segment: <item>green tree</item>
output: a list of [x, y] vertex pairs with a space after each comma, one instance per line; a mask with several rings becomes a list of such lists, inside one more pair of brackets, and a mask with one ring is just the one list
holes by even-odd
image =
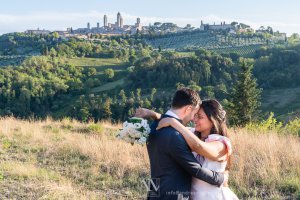
[[144, 101], [143, 107], [144, 106], [146, 108], [152, 109], [151, 108], [151, 101], [147, 100], [149, 99], [147, 97]]
[[57, 53], [55, 49], [52, 47], [50, 50], [50, 54], [49, 54], [52, 58], [52, 60], [55, 56], [56, 58]]
[[189, 83], [188, 87], [198, 92], [202, 91], [201, 90], [201, 87], [200, 86], [196, 84], [197, 83], [191, 80]]
[[239, 72], [237, 81], [234, 85], [233, 90], [231, 94], [231, 100], [228, 106], [229, 107], [228, 112], [229, 110], [230, 119], [234, 124], [239, 125], [244, 125], [250, 122], [254, 119], [255, 113], [260, 106], [260, 99], [261, 89], [258, 88], [255, 77], [254, 79], [252, 74], [253, 64], [253, 60], [251, 59], [240, 58], [239, 61], [240, 72]]
[[89, 109], [86, 107], [84, 107], [80, 109], [78, 113], [78, 115], [79, 119], [85, 122], [88, 121], [88, 120], [91, 116], [89, 112]]
[[207, 60], [206, 60], [202, 62], [202, 67], [206, 82], [207, 83], [209, 83], [209, 80], [211, 76], [211, 66]]
[[107, 79], [111, 79], [114, 78], [114, 70], [112, 69], [106, 69], [104, 72], [105, 76]]
[[150, 96], [150, 101], [154, 102], [153, 101], [154, 99], [154, 95], [155, 95], [157, 91], [156, 88], [152, 88]]
[[215, 94], [214, 87], [210, 85], [203, 87], [203, 91], [205, 95], [203, 95], [207, 98], [215, 98]]
[[52, 35], [55, 40], [57, 40], [59, 38], [59, 34], [57, 32], [53, 32]]
[[125, 104], [127, 100], [127, 98], [124, 90], [122, 89], [119, 94], [119, 95], [122, 100], [122, 104]]
[[43, 50], [43, 55], [48, 56], [49, 55], [49, 51], [47, 45]]
[[141, 100], [141, 88], [137, 88], [136, 93], [136, 98], [139, 103]]
[[103, 118], [106, 119], [110, 119], [112, 115], [111, 107], [112, 101], [112, 99], [108, 97], [104, 103], [103, 108]]

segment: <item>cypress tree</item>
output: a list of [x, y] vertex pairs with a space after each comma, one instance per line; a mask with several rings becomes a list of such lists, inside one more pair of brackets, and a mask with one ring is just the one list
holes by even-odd
[[260, 101], [261, 89], [259, 89], [255, 78], [254, 79], [252, 74], [253, 64], [253, 60], [249, 59], [241, 58], [238, 63], [240, 70], [237, 81], [234, 86], [231, 96], [231, 102], [229, 103], [228, 110], [230, 114], [230, 119], [234, 124], [239, 125], [244, 125], [248, 123], [254, 119], [254, 115], [261, 105]]

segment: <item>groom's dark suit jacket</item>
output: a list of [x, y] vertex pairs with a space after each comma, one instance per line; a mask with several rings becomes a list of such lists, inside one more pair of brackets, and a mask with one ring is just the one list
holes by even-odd
[[[147, 141], [147, 147], [150, 160], [151, 170], [151, 178], [154, 184], [150, 184], [152, 191], [148, 192], [148, 199], [177, 200], [181, 196], [185, 198], [190, 197], [191, 185], [191, 180], [192, 176], [200, 179], [213, 185], [220, 186], [224, 180], [224, 175], [203, 168], [196, 160], [182, 135], [172, 127], [168, 127], [155, 131], [159, 121], [154, 121], [151, 126], [151, 132]], [[163, 118], [172, 116], [162, 115]]]

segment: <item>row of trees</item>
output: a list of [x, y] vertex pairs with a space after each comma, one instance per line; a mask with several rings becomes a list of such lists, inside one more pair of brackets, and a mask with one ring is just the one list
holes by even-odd
[[125, 36], [119, 37], [108, 37], [98, 40], [86, 40], [74, 38], [64, 39], [60, 38], [58, 34], [55, 32], [48, 35], [40, 35], [32, 34], [32, 35], [21, 33], [13, 33], [0, 36], [0, 55], [36, 55], [41, 54], [45, 56], [58, 57], [82, 57], [105, 58], [115, 58], [127, 60], [132, 56], [131, 60], [148, 55], [152, 50], [152, 48], [146, 44], [143, 40], [138, 38]]
[[142, 57], [148, 55], [152, 50], [152, 48], [139, 40], [129, 39], [121, 39], [115, 40], [115, 39], [100, 41], [84, 41], [72, 38], [68, 41], [66, 41], [55, 46], [50, 47], [46, 46], [43, 47], [42, 54], [46, 56], [57, 57], [55, 56], [62, 57], [81, 57], [104, 58], [113, 58], [122, 59], [126, 61], [129, 60], [134, 60], [138, 57]]
[[[192, 81], [187, 85], [178, 83], [167, 92], [163, 89], [152, 88], [151, 90], [139, 88], [135, 90], [120, 90], [118, 94], [117, 91], [113, 94], [91, 95], [82, 95], [68, 115], [83, 121], [87, 121], [91, 119], [96, 120], [111, 119], [115, 121], [123, 121], [134, 114], [136, 108], [143, 107], [153, 109], [161, 113], [163, 113], [170, 108], [170, 104], [172, 96], [176, 89], [185, 86], [193, 89], [199, 92], [201, 96], [201, 87], [197, 85]], [[231, 124], [240, 125], [245, 125], [252, 121], [256, 120], [259, 116], [260, 100], [261, 89], [258, 88], [256, 81], [252, 74], [253, 64], [253, 59], [240, 59], [238, 67], [238, 77], [232, 89], [228, 93], [227, 97], [222, 102], [228, 111], [229, 121]], [[214, 98], [213, 93], [214, 87], [209, 95], [213, 95], [209, 98]]]
[[67, 114], [72, 117], [85, 121], [92, 119], [96, 121], [106, 119], [111, 119], [114, 121], [123, 121], [134, 114], [136, 108], [140, 107], [144, 107], [157, 110], [159, 112], [163, 112], [169, 107], [170, 97], [167, 95], [161, 95], [157, 96], [157, 90], [154, 88], [152, 88], [149, 95], [148, 90], [143, 90], [139, 88], [133, 91], [126, 91], [122, 89], [118, 93], [117, 91], [113, 94], [108, 94], [104, 93], [100, 95], [96, 95], [92, 94], [88, 95], [81, 95], [79, 99], [71, 110]]
[[23, 33], [8, 33], [10, 34], [5, 34], [0, 36], [0, 55], [35, 55], [40, 53], [44, 46], [55, 46], [59, 43], [63, 42], [63, 41], [56, 32], [48, 35], [39, 35], [33, 34], [31, 35]]
[[300, 45], [289, 47], [269, 48], [262, 48], [256, 51], [255, 57], [256, 61], [254, 65], [254, 74], [257, 79], [260, 86], [264, 88], [274, 88], [295, 87], [300, 86], [300, 78], [299, 80], [300, 74]]
[[169, 88], [173, 87], [178, 83], [189, 85], [192, 81], [194, 85], [201, 86], [204, 97], [205, 96], [211, 97], [212, 96], [223, 99], [226, 95], [233, 82], [236, 78], [237, 67], [231, 58], [218, 55], [202, 49], [195, 52], [195, 56], [181, 58], [176, 53], [168, 52], [164, 52], [158, 55], [153, 55], [144, 58], [136, 62], [134, 70], [129, 76], [128, 80], [132, 81], [132, 88], [140, 87], [143, 88]]
[[90, 77], [96, 74], [96, 70], [92, 68], [75, 67], [71, 65], [62, 63], [58, 60], [51, 60], [47, 57], [32, 57], [32, 58], [25, 60], [21, 66], [14, 68], [12, 67], [0, 68], [0, 115], [14, 115], [20, 117], [28, 117], [33, 115], [41, 117], [44, 117], [51, 114], [53, 110], [58, 106], [56, 103], [62, 96], [77, 95], [86, 91], [89, 78]]
[[[173, 93], [177, 87], [188, 86], [198, 91], [203, 98], [216, 98], [223, 101], [229, 107], [232, 112], [232, 122], [240, 124], [251, 119], [253, 113], [260, 104], [250, 99], [258, 99], [259, 95], [255, 96], [255, 92], [250, 92], [252, 88], [256, 88], [256, 83], [250, 83], [252, 79], [251, 73], [253, 61], [240, 59], [235, 63], [230, 58], [212, 54], [209, 52], [201, 49], [195, 52], [195, 56], [188, 58], [180, 58], [176, 53], [168, 52], [157, 53], [153, 52], [148, 56], [134, 62], [136, 66], [129, 70], [128, 81], [132, 81], [125, 90], [118, 90], [112, 91], [106, 94], [93, 95], [89, 95], [89, 90], [96, 72], [95, 68], [76, 67], [65, 63], [60, 59], [56, 57], [33, 57], [24, 61], [21, 66], [15, 68], [9, 67], [0, 69], [0, 87], [1, 91], [0, 110], [1, 115], [13, 115], [21, 117], [28, 117], [34, 115], [39, 117], [43, 117], [54, 114], [57, 111], [62, 112], [59, 116], [71, 116], [83, 120], [93, 119], [97, 120], [110, 118], [114, 120], [123, 120], [132, 114], [135, 108], [139, 106], [154, 108], [162, 113], [167, 110]], [[103, 73], [107, 79], [101, 81], [106, 81], [114, 76], [114, 70], [108, 69]], [[243, 105], [239, 106], [238, 102], [243, 100], [241, 99], [245, 98], [251, 102], [250, 108]], [[238, 121], [239, 117], [242, 112], [246, 118], [242, 121]], [[249, 111], [241, 112], [237, 109], [242, 109], [247, 108]], [[241, 81], [240, 84], [236, 84], [237, 79]], [[80, 95], [79, 101], [74, 101]], [[69, 109], [60, 109], [65, 106]], [[238, 75], [244, 72], [244, 76]], [[239, 88], [232, 87], [239, 85]], [[232, 92], [231, 88], [236, 88]], [[249, 91], [249, 95], [244, 93]]]

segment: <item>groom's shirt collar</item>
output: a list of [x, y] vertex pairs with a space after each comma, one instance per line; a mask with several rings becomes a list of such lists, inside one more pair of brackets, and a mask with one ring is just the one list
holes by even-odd
[[180, 119], [173, 111], [169, 110], [168, 110], [165, 115], [167, 115], [175, 118], [181, 121]]

